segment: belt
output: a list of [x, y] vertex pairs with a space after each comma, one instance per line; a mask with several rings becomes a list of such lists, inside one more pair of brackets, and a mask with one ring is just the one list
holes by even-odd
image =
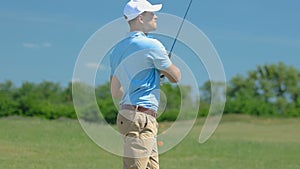
[[121, 109], [134, 110], [140, 112], [142, 112], [149, 115], [154, 116], [152, 117], [157, 118], [157, 114], [154, 110], [140, 106], [136, 105], [132, 105], [124, 104], [126, 105], [121, 105]]

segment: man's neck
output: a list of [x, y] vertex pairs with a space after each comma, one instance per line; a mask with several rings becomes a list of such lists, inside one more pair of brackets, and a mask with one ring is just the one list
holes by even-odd
[[141, 32], [146, 33], [141, 29], [135, 29], [131, 28], [130, 31], [131, 32]]

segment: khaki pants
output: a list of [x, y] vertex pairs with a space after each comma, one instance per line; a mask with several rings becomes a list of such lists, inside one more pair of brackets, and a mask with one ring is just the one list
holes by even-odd
[[118, 115], [117, 120], [117, 124], [119, 131], [123, 136], [124, 140], [124, 154], [123, 161], [124, 169], [159, 169], [158, 155], [157, 144], [157, 139], [156, 139], [158, 128], [158, 124], [155, 118], [151, 116], [144, 113], [128, 110], [121, 110]]

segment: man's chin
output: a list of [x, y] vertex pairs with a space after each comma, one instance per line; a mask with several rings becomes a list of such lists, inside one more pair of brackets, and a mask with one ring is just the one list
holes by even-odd
[[152, 27], [154, 28], [150, 31], [154, 31], [158, 28], [156, 27]]

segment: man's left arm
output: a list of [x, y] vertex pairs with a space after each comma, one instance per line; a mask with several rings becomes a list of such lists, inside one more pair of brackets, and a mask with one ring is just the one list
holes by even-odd
[[112, 97], [116, 99], [120, 99], [123, 95], [123, 89], [120, 82], [116, 76], [111, 76], [110, 81], [110, 86]]

